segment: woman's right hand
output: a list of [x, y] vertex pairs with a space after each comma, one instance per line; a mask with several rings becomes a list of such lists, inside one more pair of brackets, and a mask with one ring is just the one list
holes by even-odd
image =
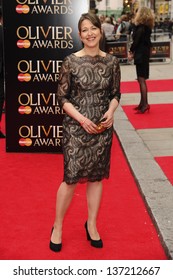
[[91, 121], [90, 119], [86, 118], [84, 118], [80, 123], [80, 124], [87, 133], [92, 134], [96, 134], [100, 133], [98, 129], [96, 124]]

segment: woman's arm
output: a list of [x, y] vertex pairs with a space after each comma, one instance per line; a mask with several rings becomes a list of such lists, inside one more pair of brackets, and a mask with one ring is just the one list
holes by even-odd
[[115, 61], [114, 68], [113, 66], [112, 78], [112, 82], [110, 96], [110, 101], [108, 110], [105, 113], [103, 117], [104, 118], [106, 118], [107, 119], [103, 122], [102, 123], [105, 127], [109, 128], [113, 125], [114, 117], [114, 113], [116, 110], [119, 104], [121, 96], [120, 87], [120, 81], [121, 77], [120, 66], [117, 58], [114, 57]]
[[70, 117], [71, 117], [77, 121], [81, 124], [82, 124], [86, 121], [86, 117], [83, 116], [72, 104], [73, 103], [67, 102], [65, 104], [64, 102], [63, 109]]
[[142, 26], [137, 26], [134, 32], [133, 41], [130, 48], [130, 52], [132, 53], [136, 52], [135, 51], [138, 47], [141, 42], [142, 38], [143, 40], [144, 32], [144, 26], [140, 25]]

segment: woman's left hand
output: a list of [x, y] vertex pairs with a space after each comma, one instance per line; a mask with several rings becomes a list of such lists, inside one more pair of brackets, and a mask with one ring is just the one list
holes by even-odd
[[132, 61], [134, 57], [133, 53], [129, 52], [128, 53], [128, 60], [131, 61]]
[[98, 133], [97, 126], [97, 125], [90, 120], [91, 119], [86, 118], [80, 123], [83, 128], [87, 133], [92, 134], [96, 134]]
[[109, 129], [111, 126], [112, 128], [113, 122], [114, 124], [114, 119], [112, 114], [105, 113], [102, 119], [106, 119], [102, 121], [101, 120], [101, 125], [106, 128]]

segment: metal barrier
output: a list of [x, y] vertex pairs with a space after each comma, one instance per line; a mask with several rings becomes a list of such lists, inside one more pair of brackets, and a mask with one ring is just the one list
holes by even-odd
[[[151, 36], [152, 45], [151, 49], [150, 62], [153, 63], [162, 62], [166, 63], [170, 63], [172, 60], [172, 53], [171, 38], [171, 34], [167, 32], [168, 33], [160, 32], [153, 32]], [[120, 63], [125, 64], [130, 64], [132, 63], [128, 61], [128, 50], [130, 46], [131, 43], [130, 36], [127, 35], [125, 36], [122, 35], [118, 40], [113, 37], [108, 40], [106, 40], [105, 50], [106, 52], [116, 56], [119, 60]]]
[[172, 60], [172, 53], [171, 38], [172, 34], [168, 32], [160, 32], [162, 33], [156, 32], [158, 33], [153, 32], [151, 37], [152, 43], [151, 51], [150, 62], [159, 62], [170, 63]]
[[128, 63], [128, 48], [129, 42], [127, 34], [126, 36], [122, 35], [117, 38], [119, 39], [114, 39], [106, 40], [106, 52], [115, 56], [119, 59], [120, 63]]

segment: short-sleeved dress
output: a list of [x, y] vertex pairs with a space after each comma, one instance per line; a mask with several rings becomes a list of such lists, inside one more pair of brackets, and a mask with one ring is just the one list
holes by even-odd
[[[108, 110], [110, 101], [115, 98], [119, 101], [121, 96], [120, 91], [120, 68], [117, 58], [109, 54], [104, 57], [98, 55], [94, 57], [88, 56], [77, 57], [75, 54], [71, 54], [64, 59], [60, 70], [57, 94], [59, 105], [62, 107], [64, 103], [69, 102], [84, 116], [96, 123], [101, 119], [104, 113]], [[67, 114], [65, 114], [63, 121], [63, 144], [64, 166], [64, 181], [68, 184], [74, 184], [78, 182], [83, 183], [88, 181], [91, 182], [100, 181], [105, 178], [109, 178], [110, 164], [110, 156], [112, 141], [113, 127], [107, 129], [103, 132], [98, 134], [88, 134], [79, 123]]]

